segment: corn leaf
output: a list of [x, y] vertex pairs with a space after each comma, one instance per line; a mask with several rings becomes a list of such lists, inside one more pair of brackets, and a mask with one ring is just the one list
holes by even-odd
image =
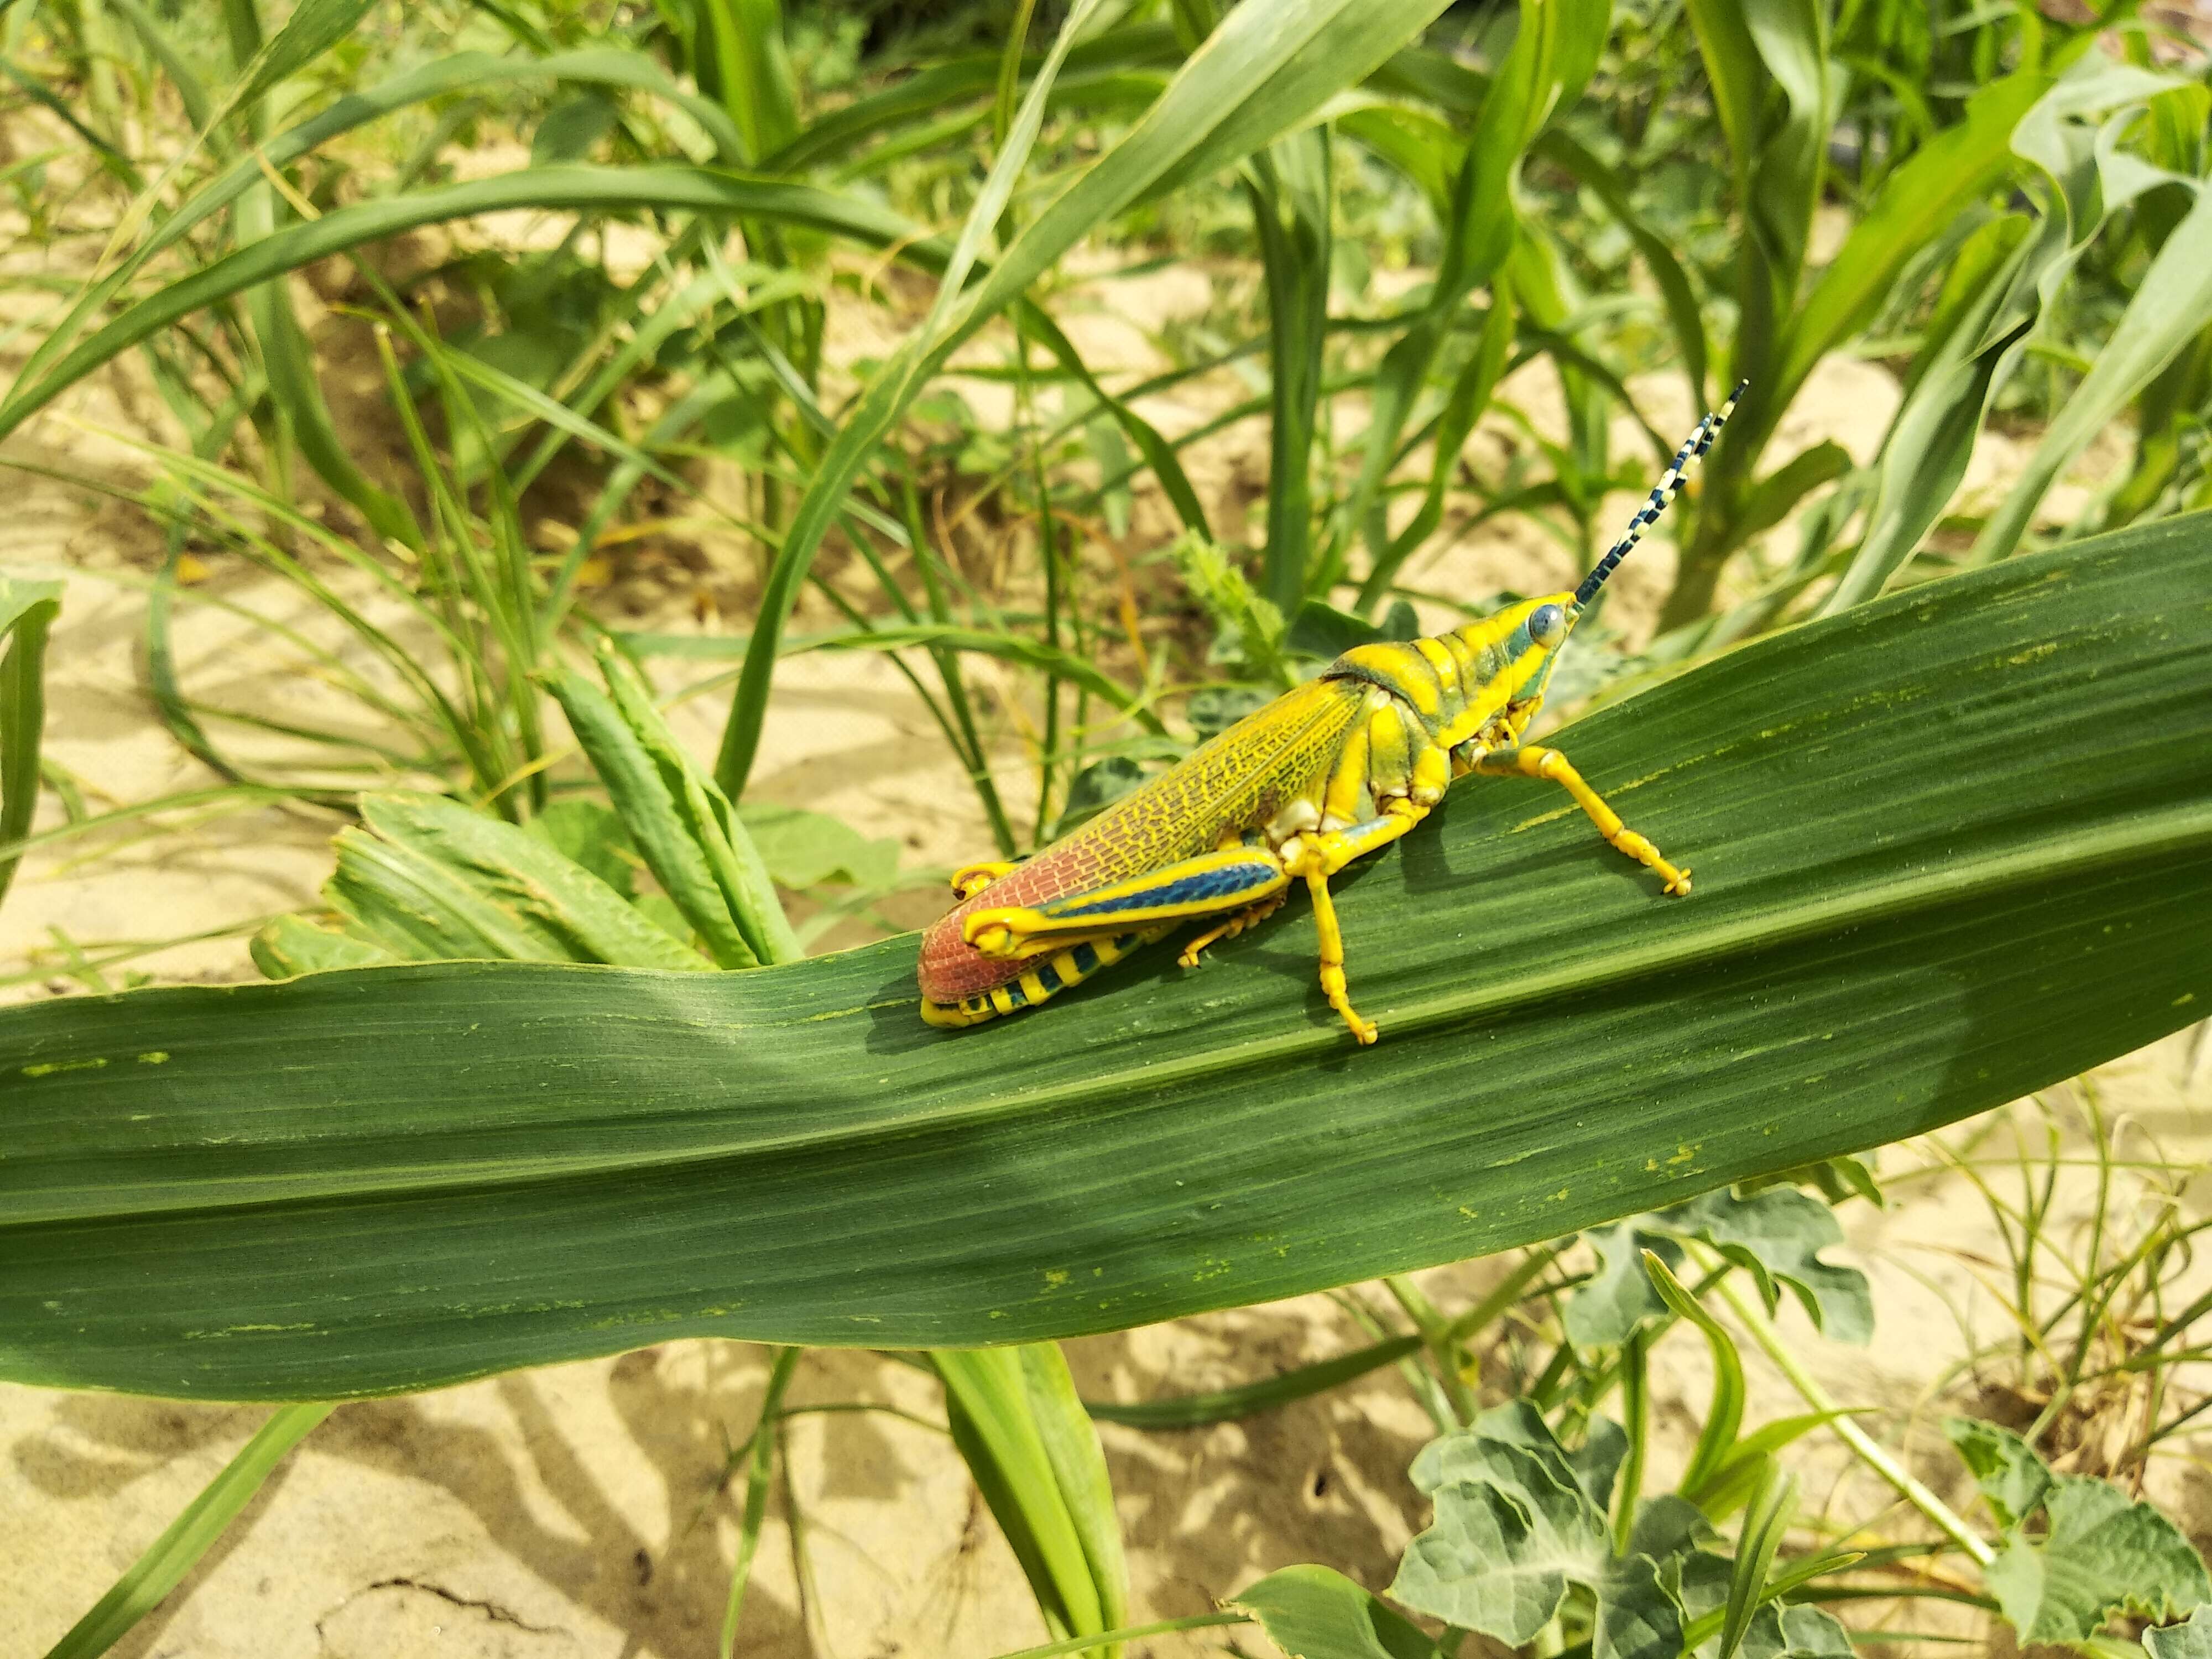
[[1541, 1240], [1958, 1120], [2141, 1045], [2212, 1007], [2212, 515], [2196, 514], [2008, 561], [1749, 644], [1565, 728], [1557, 740], [1635, 825], [1698, 872], [1693, 896], [1664, 901], [1551, 789], [1516, 781], [1468, 781], [1416, 835], [1339, 881], [1354, 996], [1383, 1030], [1378, 1048], [1355, 1051], [1317, 993], [1311, 913], [1297, 904], [1187, 972], [1155, 950], [1032, 1013], [948, 1035], [917, 1018], [911, 938], [757, 972], [710, 975], [531, 963], [408, 965], [318, 974], [276, 985], [162, 988], [0, 1010], [0, 1375], [27, 1382], [216, 1398], [327, 1398], [398, 1390], [696, 1334], [819, 1345], [932, 1347], [1043, 1340], [1282, 1296]]

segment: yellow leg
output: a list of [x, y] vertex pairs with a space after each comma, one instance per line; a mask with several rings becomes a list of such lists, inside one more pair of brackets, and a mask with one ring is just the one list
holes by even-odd
[[1358, 1013], [1349, 1000], [1342, 935], [1328, 884], [1328, 878], [1357, 858], [1375, 851], [1408, 831], [1426, 815], [1427, 809], [1402, 798], [1389, 803], [1382, 817], [1346, 829], [1296, 836], [1283, 848], [1283, 864], [1291, 875], [1305, 878], [1312, 901], [1319, 939], [1319, 978], [1326, 998], [1363, 1046], [1376, 1042], [1380, 1028]]
[[1206, 948], [1224, 939], [1235, 936], [1270, 915], [1283, 904], [1287, 893], [1279, 893], [1200, 934], [1186, 946], [1178, 957], [1179, 965], [1188, 969], [1198, 966], [1200, 953]]
[[1358, 1014], [1349, 1000], [1341, 933], [1325, 875], [1317, 871], [1309, 871], [1306, 878], [1312, 901], [1319, 938], [1320, 982], [1329, 1005], [1340, 1014], [1360, 1045], [1369, 1045], [1376, 1042], [1380, 1030], [1375, 1024]]
[[1018, 866], [1015, 861], [985, 861], [964, 866], [953, 874], [950, 884], [956, 898], [963, 901]]
[[1662, 877], [1667, 894], [1686, 895], [1692, 888], [1690, 870], [1668, 863], [1646, 837], [1626, 827], [1620, 817], [1597, 794], [1559, 750], [1538, 745], [1527, 745], [1484, 757], [1476, 764], [1477, 771], [1495, 775], [1522, 775], [1555, 782], [1565, 787], [1611, 846]]

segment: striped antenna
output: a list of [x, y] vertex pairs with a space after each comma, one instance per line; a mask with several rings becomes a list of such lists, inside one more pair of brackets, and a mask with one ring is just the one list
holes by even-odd
[[1593, 568], [1576, 590], [1577, 605], [1587, 605], [1650, 526], [1660, 518], [1684, 483], [1689, 465], [1705, 454], [1733, 412], [1749, 383], [1741, 380], [1717, 411], [1707, 414], [1690, 438], [1680, 448], [1647, 501], [1632, 518], [1624, 535]]

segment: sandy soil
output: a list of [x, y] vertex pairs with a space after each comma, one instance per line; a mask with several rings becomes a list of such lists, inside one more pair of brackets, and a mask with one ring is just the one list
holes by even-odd
[[[749, 1431], [767, 1370], [762, 1349], [690, 1341], [404, 1399], [343, 1407], [283, 1468], [183, 1585], [118, 1651], [208, 1659], [434, 1655], [481, 1659], [706, 1654], [720, 1624], [738, 1525], [725, 1449]], [[897, 1415], [837, 1413], [792, 1421], [790, 1495], [805, 1522], [805, 1578], [780, 1498], [755, 1576], [739, 1650], [844, 1659], [995, 1654], [1046, 1638], [1018, 1568], [944, 1434]], [[1421, 1515], [1403, 1470], [1431, 1429], [1399, 1377], [1391, 1372], [1249, 1423], [1168, 1436], [1103, 1430], [1129, 1546], [1138, 1620], [1200, 1612], [1273, 1567], [1321, 1560], [1379, 1589]], [[0, 1387], [0, 1659], [43, 1652], [252, 1433], [264, 1412]], [[0, 916], [0, 957], [43, 952], [12, 996], [70, 990], [60, 951], [210, 932], [308, 902], [329, 866], [327, 818], [261, 806], [100, 853], [34, 854]], [[55, 647], [49, 751], [102, 807], [211, 781], [150, 719], [137, 653], [154, 534], [130, 512], [36, 483], [0, 525], [0, 564], [69, 577]], [[1850, 1257], [1875, 1277], [1882, 1334], [1871, 1351], [1824, 1345], [1792, 1311], [1784, 1325], [1843, 1400], [1903, 1415], [1914, 1466], [1961, 1504], [1968, 1495], [1934, 1427], [1936, 1386], [1972, 1390], [1944, 1369], [2003, 1323], [1985, 1285], [1995, 1249], [1987, 1212], [1962, 1180], [1913, 1181], [1888, 1212], [1852, 1208]], [[980, 812], [921, 710], [880, 660], [797, 657], [783, 667], [757, 786], [763, 798], [827, 809], [866, 833], [897, 835], [914, 865], [955, 865], [988, 845]], [[1071, 1344], [1078, 1381], [1091, 1397], [1134, 1400], [1246, 1381], [1359, 1345], [1366, 1337], [1337, 1304], [1319, 1297]], [[2211, 1156], [2212, 1067], [2178, 1037], [2100, 1072], [2100, 1100], [2189, 1165]], [[1140, 369], [1159, 361], [1146, 329], [1208, 304], [1206, 278], [1185, 268], [1111, 285], [1066, 323], [1094, 361]], [[1438, 549], [1410, 579], [1436, 590], [1476, 593], [1566, 577], [1572, 558], [1539, 532], [1504, 524]], [[1838, 361], [1822, 366], [1777, 452], [1832, 437], [1864, 457], [1898, 395], [1881, 368]], [[934, 1382], [905, 1364], [869, 1353], [819, 1352], [801, 1365], [791, 1403], [873, 1402], [941, 1421]], [[250, 696], [271, 665], [236, 621], [199, 604], [179, 623], [187, 680]], [[1680, 1333], [1658, 1354], [1659, 1480], [1685, 1455], [1710, 1383], [1703, 1346]], [[1206, 447], [1197, 469], [1219, 525], [1240, 524], [1266, 474], [1261, 435], [1247, 426]], [[1876, 1513], [1881, 1497], [1829, 1442], [1799, 1458], [1816, 1511]], [[166, 980], [250, 977], [236, 931], [132, 962]], [[26, 440], [35, 453], [128, 477], [143, 465], [126, 450], [52, 421]], [[1656, 542], [1623, 573], [1615, 623], [1644, 629], [1666, 586], [1670, 546]], [[2212, 1486], [2193, 1462], [2158, 1467], [2152, 1485], [2201, 1531], [2212, 1528]], [[219, 571], [206, 592], [299, 620], [306, 608], [267, 581]], [[90, 426], [160, 427], [125, 382], [72, 408]], [[1206, 419], [1223, 394], [1202, 386], [1145, 408], [1169, 432]], [[1422, 1276], [1438, 1301], [1464, 1306], [1492, 1272], [1472, 1263]], [[1674, 383], [1661, 376], [1638, 387], [1663, 430], [1693, 419]], [[1803, 1407], [1754, 1358], [1752, 1421]], [[1532, 369], [1512, 391], [1539, 421], [1557, 421], [1557, 391]], [[686, 737], [708, 750], [714, 709], [705, 699], [678, 710]], [[1226, 1636], [1152, 1641], [1140, 1654], [1221, 1651]], [[1164, 538], [1158, 505], [1141, 501], [1131, 542]], [[1996, 439], [1975, 481], [2006, 475]], [[1927, 1161], [1924, 1149], [1891, 1152], [1893, 1170]], [[998, 388], [964, 383], [982, 415]]]

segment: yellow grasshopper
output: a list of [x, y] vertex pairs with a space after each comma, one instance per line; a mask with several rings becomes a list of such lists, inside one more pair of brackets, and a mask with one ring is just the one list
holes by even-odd
[[1658, 874], [1667, 894], [1688, 894], [1691, 878], [1620, 819], [1557, 750], [1520, 741], [1540, 708], [1559, 650], [1601, 587], [1680, 488], [1688, 465], [1705, 453], [1746, 388], [1740, 383], [1722, 408], [1703, 419], [1617, 542], [1571, 592], [1541, 596], [1431, 639], [1359, 646], [1024, 862], [975, 864], [952, 878], [959, 904], [926, 934], [918, 963], [923, 1018], [935, 1025], [964, 1027], [1038, 1004], [1188, 921], [1217, 919], [1182, 951], [1181, 964], [1193, 968], [1205, 946], [1248, 928], [1280, 906], [1296, 880], [1310, 891], [1319, 933], [1321, 988], [1362, 1045], [1376, 1041], [1377, 1027], [1356, 1012], [1347, 994], [1342, 938], [1327, 883], [1346, 865], [1390, 843], [1421, 821], [1456, 778], [1472, 772], [1542, 778], [1564, 786], [1612, 846]]

